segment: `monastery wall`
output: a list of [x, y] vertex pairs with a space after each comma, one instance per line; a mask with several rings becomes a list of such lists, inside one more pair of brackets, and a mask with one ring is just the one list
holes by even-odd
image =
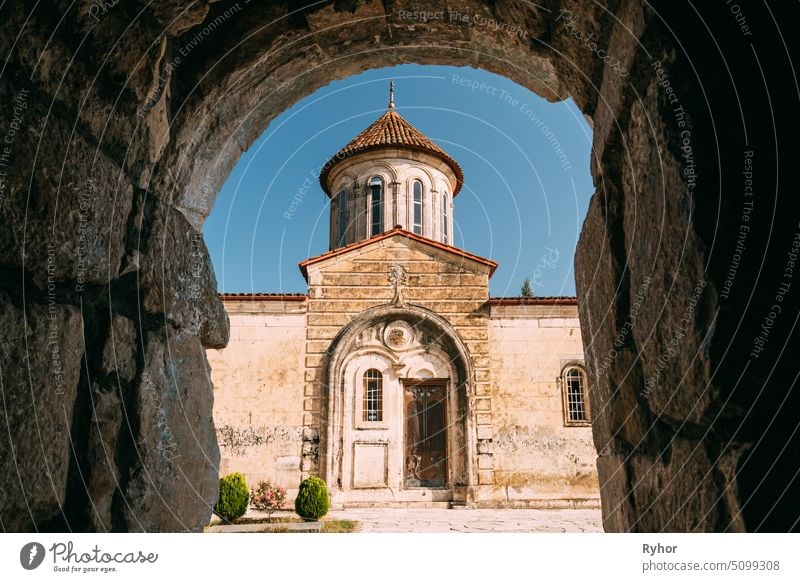
[[321, 439], [327, 429], [324, 376], [325, 354], [340, 330], [367, 309], [392, 302], [394, 292], [388, 275], [392, 265], [403, 265], [408, 279], [403, 291], [405, 302], [432, 310], [448, 320], [464, 340], [474, 365], [474, 383], [471, 401], [474, 500], [478, 506], [589, 507], [600, 503], [591, 426], [566, 426], [561, 374], [565, 365], [584, 361], [576, 305], [521, 304], [487, 298], [490, 267], [402, 236], [391, 237], [308, 265], [309, 296], [253, 296], [248, 298], [222, 297], [230, 318], [231, 340], [224, 350], [208, 350], [215, 399], [214, 416], [221, 454], [220, 475], [242, 471], [251, 485], [268, 479], [287, 488], [292, 499], [301, 478], [321, 471]]
[[303, 434], [303, 380], [306, 334], [306, 300], [283, 300], [276, 297], [258, 296], [248, 301], [222, 297], [229, 316], [231, 333], [229, 345], [221, 350], [207, 350], [214, 390], [214, 420], [221, 453], [220, 476], [239, 471], [244, 474], [250, 487], [262, 480], [269, 480], [288, 489], [290, 498], [294, 497], [301, 478], [300, 470]]
[[599, 504], [599, 491], [595, 462], [596, 456], [590, 426], [565, 426], [563, 387], [560, 377], [564, 365], [584, 359], [576, 305], [516, 305], [503, 303], [490, 305], [491, 313], [488, 327], [494, 428], [494, 476], [493, 499], [514, 506], [565, 506], [560, 500], [571, 499], [567, 506], [595, 506]]

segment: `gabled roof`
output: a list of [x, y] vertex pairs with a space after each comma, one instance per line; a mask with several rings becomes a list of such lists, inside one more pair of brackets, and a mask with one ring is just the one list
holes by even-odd
[[457, 162], [438, 146], [397, 113], [394, 109], [390, 109], [380, 117], [345, 146], [325, 164], [320, 175], [320, 183], [324, 191], [330, 196], [327, 185], [327, 178], [330, 172], [336, 164], [352, 156], [376, 149], [395, 146], [425, 152], [438, 157], [450, 167], [456, 176], [457, 184], [452, 196], [457, 195], [461, 188], [464, 180], [463, 172]]
[[458, 248], [429, 239], [398, 227], [391, 230], [375, 236], [322, 254], [299, 263], [299, 268], [307, 281], [307, 267], [330, 258], [336, 257], [387, 239], [392, 237], [399, 236], [422, 243], [426, 245], [485, 265], [489, 267], [489, 277], [492, 276], [498, 265], [495, 261], [481, 257]]

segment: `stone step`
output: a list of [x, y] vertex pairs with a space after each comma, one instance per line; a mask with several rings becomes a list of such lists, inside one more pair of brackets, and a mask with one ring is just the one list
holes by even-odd
[[451, 505], [451, 501], [382, 501], [368, 502], [350, 501], [343, 503], [342, 508], [346, 509], [383, 508], [396, 508], [433, 509], [449, 509]]
[[319, 533], [322, 529], [322, 522], [315, 522], [268, 523], [250, 523], [208, 526], [205, 530], [208, 533], [256, 533], [273, 531], [278, 531], [290, 533]]

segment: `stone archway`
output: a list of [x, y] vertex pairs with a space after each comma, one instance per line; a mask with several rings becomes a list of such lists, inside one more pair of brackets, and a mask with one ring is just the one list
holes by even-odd
[[[6, 339], [0, 358], [3, 391], [0, 514], [5, 530], [196, 530], [206, 522], [216, 493], [217, 448], [211, 419], [212, 393], [202, 348], [226, 344], [228, 326], [199, 229], [221, 183], [240, 155], [278, 112], [325, 83], [373, 67], [405, 62], [477, 66], [506, 76], [553, 101], [571, 96], [594, 123], [593, 172], [597, 188], [582, 233], [576, 264], [606, 529], [611, 530], [796, 530], [799, 462], [787, 452], [797, 448], [795, 368], [781, 360], [794, 351], [798, 294], [784, 285], [798, 225], [778, 194], [777, 123], [797, 110], [798, 96], [779, 23], [794, 21], [773, 7], [748, 14], [754, 34], [719, 6], [646, 5], [634, 0], [602, 3], [434, 2], [423, 17], [411, 3], [346, 0], [305, 6], [199, 2], [141, 6], [137, 3], [70, 4], [63, 2], [28, 13], [24, 2], [5, 8], [0, 47], [6, 57], [0, 72], [2, 189], [0, 193], [0, 322]], [[758, 171], [759, 206], [748, 206], [746, 178], [741, 173]], [[787, 80], [777, 94], [764, 87]]]
[[[382, 394], [388, 404], [393, 398], [399, 406], [387, 407], [385, 423], [377, 435], [361, 429], [363, 439], [381, 443], [387, 447], [387, 469], [380, 494], [362, 497], [372, 501], [449, 501], [461, 504], [473, 501], [479, 488], [475, 455], [477, 436], [474, 423], [474, 370], [467, 346], [456, 330], [445, 318], [420, 306], [390, 304], [367, 309], [345, 327], [331, 343], [326, 356], [323, 384], [327, 389], [320, 415], [324, 420], [320, 443], [322, 461], [320, 471], [331, 485], [335, 504], [350, 493], [348, 500], [359, 500], [358, 495], [353, 496], [352, 473], [355, 454], [351, 452], [354, 438], [352, 401], [359, 402], [352, 391], [352, 373], [359, 359], [366, 358], [370, 367], [378, 366], [386, 380], [393, 381]], [[403, 393], [408, 380], [432, 380], [440, 378], [446, 395], [446, 450], [447, 470], [438, 497], [424, 496], [428, 493], [438, 495], [435, 491], [415, 495], [404, 486], [401, 473], [403, 446], [403, 424], [407, 419], [402, 407]], [[406, 333], [402, 349], [393, 347], [386, 337], [387, 326], [404, 326]]]

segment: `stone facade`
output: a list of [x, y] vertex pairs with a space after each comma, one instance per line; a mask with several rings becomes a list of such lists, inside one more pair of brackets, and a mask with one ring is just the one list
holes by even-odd
[[303, 428], [303, 388], [307, 306], [304, 296], [272, 296], [260, 301], [231, 297], [224, 302], [231, 320], [231, 336], [227, 349], [207, 351], [215, 392], [215, 426], [222, 455], [219, 473], [244, 472], [250, 481], [269, 480], [288, 489], [296, 489], [299, 482]]
[[576, 302], [562, 299], [522, 301], [490, 300], [489, 339], [494, 435], [494, 478], [493, 499], [503, 499], [512, 504], [535, 502], [544, 505], [546, 499], [569, 500], [575, 506], [591, 505], [598, 495], [595, 456], [590, 427], [569, 421], [564, 394], [563, 372], [568, 366], [585, 364]]
[[[474, 379], [464, 378], [472, 387], [470, 398], [484, 401], [485, 415], [468, 420], [475, 421], [474, 438], [481, 438], [490, 422], [489, 415], [491, 407], [489, 403], [487, 314], [484, 308], [488, 295], [488, 278], [493, 266], [432, 246], [420, 237], [410, 237], [399, 230], [388, 236], [378, 237], [362, 247], [306, 266], [309, 284], [309, 341], [306, 351], [307, 390], [312, 394], [306, 401], [306, 409], [318, 415], [318, 429], [323, 442], [330, 428], [326, 423], [337, 422], [328, 413], [325, 389], [330, 389], [335, 380], [326, 368], [329, 363], [325, 353], [345, 325], [350, 325], [372, 309], [393, 304], [413, 306], [443, 317], [462, 340], [471, 357]], [[396, 266], [402, 267], [407, 279], [398, 301], [389, 277], [391, 270]], [[406, 314], [380, 314], [374, 324], [386, 323], [393, 318], [407, 319]], [[338, 479], [337, 470], [323, 464], [323, 470], [329, 478]], [[335, 455], [333, 442], [323, 453]], [[347, 470], [339, 466], [338, 471]]]
[[[291, 490], [307, 474], [321, 474], [329, 484], [335, 504], [343, 506], [445, 503], [449, 502], [483, 506], [568, 507], [599, 504], [590, 426], [566, 426], [560, 374], [566, 363], [584, 363], [575, 302], [567, 299], [498, 301], [489, 299], [488, 282], [494, 263], [397, 229], [357, 245], [302, 263], [310, 285], [305, 301], [283, 296], [222, 296], [231, 317], [231, 341], [227, 349], [208, 351], [216, 397], [215, 417], [222, 454], [222, 472], [242, 471], [250, 481], [270, 478]], [[440, 487], [404, 487], [402, 385], [408, 378], [445, 380], [449, 385], [446, 482]], [[358, 378], [371, 366], [383, 372], [384, 405], [382, 422], [374, 426], [358, 417], [363, 395]], [[400, 268], [405, 282], [393, 282], [392, 271]], [[388, 336], [400, 324], [394, 340]]]

